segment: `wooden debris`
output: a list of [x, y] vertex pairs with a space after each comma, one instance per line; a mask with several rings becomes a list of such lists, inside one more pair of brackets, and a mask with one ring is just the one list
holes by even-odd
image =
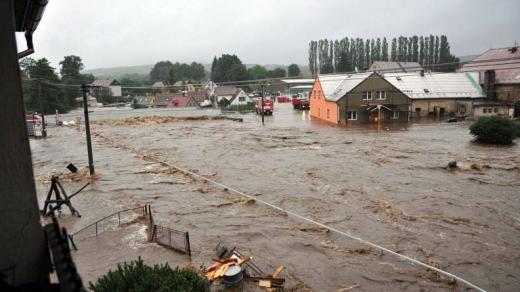
[[284, 270], [284, 266], [280, 266], [273, 272], [272, 277], [275, 278]]
[[260, 287], [271, 288], [271, 281], [267, 280], [261, 280], [260, 279], [259, 284]]
[[241, 265], [245, 264], [251, 260], [252, 258], [253, 257], [249, 256], [242, 259], [234, 258], [229, 258], [217, 260], [215, 260], [216, 262], [207, 269], [206, 270], [205, 275], [206, 273], [206, 278], [210, 281], [212, 281], [224, 275], [224, 274], [230, 266], [238, 265], [242, 266]]
[[337, 292], [342, 292], [347, 291], [360, 287], [360, 284], [356, 284], [358, 283], [355, 284], [348, 287], [338, 289]]

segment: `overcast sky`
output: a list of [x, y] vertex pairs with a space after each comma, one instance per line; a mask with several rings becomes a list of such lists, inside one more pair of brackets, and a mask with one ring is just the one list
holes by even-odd
[[[80, 56], [88, 69], [104, 67], [150, 64], [163, 60], [210, 63], [213, 57], [224, 53], [237, 54], [244, 63], [275, 64], [307, 64], [308, 41], [324, 38], [335, 39], [347, 36], [365, 38], [439, 34], [447, 34], [453, 53], [459, 56], [480, 53], [491, 47], [512, 46], [515, 40], [520, 42], [520, 0], [430, 0], [426, 1], [406, 0], [202, 0], [93, 0], [86, 1], [66, 0], [50, 0], [34, 39], [36, 53], [33, 57], [47, 57], [56, 68], [63, 56], [72, 54]], [[25, 43], [19, 41], [19, 51], [25, 49]]]

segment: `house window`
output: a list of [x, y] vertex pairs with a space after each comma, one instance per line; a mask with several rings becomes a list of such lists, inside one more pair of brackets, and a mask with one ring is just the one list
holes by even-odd
[[496, 107], [493, 108], [494, 112], [494, 113], [498, 113], [498, 108]]
[[377, 91], [376, 95], [377, 95], [379, 100], [385, 100], [386, 98], [386, 91]]
[[317, 91], [318, 99], [320, 99], [321, 91], [319, 90]]
[[239, 102], [245, 102], [245, 97], [244, 96], [240, 96], [239, 98]]
[[399, 112], [397, 111], [393, 111], [392, 114], [391, 119], [399, 119]]
[[331, 118], [330, 117], [330, 109], [327, 109], [326, 116], [327, 119]]
[[357, 120], [357, 112], [355, 111], [348, 111], [347, 114], [347, 119], [350, 120]]
[[483, 113], [487, 113], [487, 108], [483, 108]]
[[363, 100], [372, 100], [372, 92], [370, 91], [366, 91], [368, 92], [363, 92]]

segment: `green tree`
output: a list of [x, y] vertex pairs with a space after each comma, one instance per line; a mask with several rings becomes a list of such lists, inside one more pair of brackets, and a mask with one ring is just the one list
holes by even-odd
[[424, 64], [425, 54], [425, 45], [424, 38], [422, 35], [419, 40], [419, 49], [420, 47], [419, 56], [419, 62], [420, 64]]
[[365, 63], [363, 67], [361, 69], [363, 70], [371, 65], [371, 44], [369, 39], [368, 38], [365, 42]]
[[[43, 112], [46, 114], [50, 114], [58, 110], [63, 113], [67, 111], [71, 108], [71, 104], [64, 100], [64, 95], [65, 89], [59, 86], [60, 80], [53, 67], [52, 67], [47, 59], [43, 58], [41, 59], [28, 61], [21, 64], [23, 66], [22, 70], [29, 78], [24, 81], [25, 83], [24, 101], [27, 109], [32, 111]], [[80, 92], [78, 88], [66, 88], [67, 92], [73, 92], [75, 96], [79, 96]]]
[[373, 61], [380, 61], [382, 59], [381, 50], [381, 39], [379, 38], [378, 37], [375, 46], [375, 53], [374, 51]]
[[272, 70], [269, 70], [267, 73], [267, 74], [269, 78], [279, 78], [286, 77], [286, 73], [285, 69], [281, 68], [276, 68]]
[[416, 62], [420, 61], [419, 60], [419, 41], [418, 36], [413, 36], [412, 39], [412, 54], [411, 61]]
[[69, 56], [65, 56], [64, 59], [58, 64], [61, 66], [60, 70], [60, 74], [63, 81], [69, 81], [70, 83], [74, 83], [74, 81], [78, 81], [80, 78], [80, 72], [84, 67], [84, 63], [83, 65], [82, 60], [79, 56], [71, 55]]
[[384, 61], [389, 61], [388, 54], [388, 45], [386, 37], [384, 37], [383, 40], [382, 46], [381, 59]]
[[434, 54], [434, 62], [432, 63], [438, 64], [439, 62], [440, 45], [439, 36], [435, 36]]
[[429, 36], [428, 49], [428, 64], [434, 64], [434, 45], [435, 47], [434, 40], [434, 36], [432, 35]]
[[391, 61], [396, 61], [398, 60], [397, 47], [397, 39], [395, 37], [392, 39], [391, 52]]
[[196, 81], [200, 81], [206, 78], [206, 71], [203, 64], [195, 62], [192, 62], [190, 65], [190, 72], [191, 70], [190, 77], [191, 79]]
[[301, 75], [301, 71], [298, 65], [296, 64], [292, 64], [288, 66], [288, 76], [291, 77], [297, 77]]
[[311, 41], [309, 44], [308, 58], [309, 64], [309, 68], [311, 72], [311, 73], [314, 77], [317, 74], [318, 70], [318, 45], [316, 41]]
[[268, 72], [266, 68], [260, 65], [254, 65], [254, 66], [248, 69], [248, 79], [256, 80], [259, 79], [263, 79], [267, 78], [267, 72]]
[[216, 82], [239, 81], [247, 79], [247, 71], [246, 67], [242, 63], [240, 59], [235, 55], [224, 54], [218, 58], [216, 63], [211, 73], [212, 81]]
[[173, 69], [173, 64], [169, 61], [161, 61], [155, 64], [150, 72], [150, 80], [152, 83], [160, 81], [167, 83], [169, 83], [171, 79], [171, 72]]

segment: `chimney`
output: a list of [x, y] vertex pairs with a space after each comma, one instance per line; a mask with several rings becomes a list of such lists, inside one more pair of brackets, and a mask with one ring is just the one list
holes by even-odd
[[486, 93], [488, 99], [490, 100], [494, 100], [496, 99], [495, 88], [495, 71], [493, 70], [489, 70], [484, 72], [484, 90]]
[[423, 77], [424, 77], [425, 72], [423, 68], [421, 71], [420, 69], [420, 76]]

